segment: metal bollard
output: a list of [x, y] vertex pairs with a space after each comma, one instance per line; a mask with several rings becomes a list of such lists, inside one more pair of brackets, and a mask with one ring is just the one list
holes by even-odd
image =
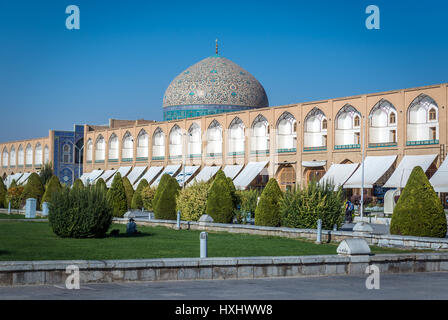
[[9, 200], [8, 209], [8, 214], [11, 214], [11, 203]]
[[42, 215], [44, 216], [48, 216], [49, 212], [48, 202], [47, 204], [47, 202], [43, 202], [42, 207]]
[[333, 231], [337, 231], [337, 224], [334, 224], [333, 229]]
[[315, 243], [317, 244], [321, 244], [322, 243], [321, 239], [322, 229], [322, 220], [320, 219], [318, 219], [317, 224], [317, 238]]
[[208, 233], [206, 232], [201, 232], [200, 235], [200, 258], [207, 258], [207, 247]]
[[181, 213], [180, 211], [177, 211], [177, 227], [178, 231], [180, 229], [180, 225]]

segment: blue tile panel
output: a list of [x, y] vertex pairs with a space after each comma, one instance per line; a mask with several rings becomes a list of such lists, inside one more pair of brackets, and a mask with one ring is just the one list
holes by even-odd
[[173, 106], [164, 108], [164, 121], [167, 121], [180, 119], [210, 115], [237, 111], [253, 109], [254, 107], [241, 106], [229, 105], [189, 105], [185, 106]]

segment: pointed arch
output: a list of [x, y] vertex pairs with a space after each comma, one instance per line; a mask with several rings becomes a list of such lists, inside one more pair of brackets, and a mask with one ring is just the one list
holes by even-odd
[[171, 128], [169, 136], [169, 157], [172, 158], [181, 158], [182, 156], [183, 150], [183, 144], [182, 146], [183, 138], [181, 128], [176, 124]]
[[251, 153], [256, 154], [269, 154], [269, 124], [266, 118], [260, 113], [254, 120], [252, 124], [251, 133], [252, 131], [251, 138]]
[[5, 168], [9, 166], [9, 153], [7, 148], [6, 145], [3, 149], [2, 156], [2, 166]]
[[25, 162], [24, 150], [22, 145], [20, 143], [18, 150], [18, 166], [23, 167]]
[[228, 143], [228, 155], [233, 156], [244, 155], [245, 151], [245, 126], [243, 121], [238, 117], [234, 117], [229, 126]]
[[34, 158], [34, 162], [35, 166], [41, 166], [42, 164], [42, 145], [39, 143], [37, 143], [35, 147]]
[[103, 162], [105, 161], [105, 157], [106, 145], [104, 137], [100, 134], [97, 138], [95, 144], [95, 162]]
[[148, 149], [149, 147], [149, 136], [147, 132], [143, 129], [141, 129], [137, 137], [137, 154], [136, 156], [138, 160], [147, 160], [149, 151]]
[[345, 149], [360, 148], [360, 130], [361, 114], [356, 108], [349, 104], [346, 104], [340, 109], [336, 115], [335, 122], [335, 149]]
[[45, 164], [49, 163], [50, 159], [49, 154], [49, 149], [48, 145], [45, 145], [44, 152], [44, 162]]
[[192, 123], [188, 131], [188, 154], [190, 158], [200, 158], [202, 155], [202, 147], [201, 130], [199, 125], [195, 122], [193, 123]]
[[153, 134], [152, 145], [152, 159], [155, 160], [163, 160], [165, 157], [165, 135], [163, 131], [160, 127], [157, 127]]
[[124, 161], [133, 161], [134, 151], [134, 141], [133, 137], [129, 131], [126, 131], [125, 135], [123, 136], [122, 145], [122, 153], [121, 160]]
[[395, 107], [392, 103], [384, 99], [380, 99], [374, 106], [371, 110], [369, 116], [369, 147], [380, 147], [385, 146], [396, 145], [397, 140], [397, 111]]
[[86, 153], [86, 161], [88, 162], [92, 162], [93, 156], [93, 144], [92, 139], [89, 138], [87, 142]]
[[284, 152], [296, 152], [297, 148], [297, 122], [294, 116], [289, 112], [285, 111], [278, 119], [276, 124], [277, 132], [277, 152], [281, 153]]
[[33, 151], [32, 147], [30, 143], [28, 143], [25, 150], [25, 164], [27, 167], [31, 167], [33, 164]]
[[114, 133], [112, 133], [109, 138], [108, 147], [108, 161], [115, 162], [117, 162], [119, 158], [119, 143], [118, 136]]
[[433, 98], [425, 94], [420, 94], [410, 104], [407, 111], [407, 145], [430, 144], [439, 144], [439, 107]]
[[13, 168], [17, 165], [17, 154], [15, 146], [12, 146], [10, 150], [10, 167], [14, 167]]
[[222, 132], [222, 126], [215, 118], [210, 124], [208, 128], [207, 129], [207, 156], [215, 157], [217, 156], [221, 156], [222, 154], [222, 147], [223, 137]]

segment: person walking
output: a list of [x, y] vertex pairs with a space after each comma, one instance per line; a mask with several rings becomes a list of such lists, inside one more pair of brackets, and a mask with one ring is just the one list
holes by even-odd
[[345, 207], [345, 219], [346, 223], [352, 223], [352, 215], [354, 210], [354, 206], [352, 202], [348, 199], [347, 199]]

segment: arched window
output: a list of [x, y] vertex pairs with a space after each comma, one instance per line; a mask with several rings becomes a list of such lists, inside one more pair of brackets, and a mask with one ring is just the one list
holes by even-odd
[[228, 149], [229, 147], [228, 153], [233, 156], [240, 155], [244, 155], [245, 151], [245, 127], [243, 122], [239, 117], [235, 117], [230, 124], [229, 128], [228, 143]]
[[109, 141], [109, 146], [108, 157], [108, 161], [118, 161], [119, 155], [119, 141], [117, 135], [114, 133], [110, 136]]
[[122, 157], [122, 161], [131, 161], [133, 160], [133, 156], [134, 142], [132, 135], [128, 132], [127, 131], [123, 138]]
[[86, 152], [86, 161], [88, 162], [92, 162], [93, 156], [93, 144], [91, 139], [89, 139], [87, 143]]
[[3, 150], [2, 159], [2, 163], [3, 167], [8, 167], [9, 165], [9, 156], [7, 148], [5, 147]]
[[154, 132], [152, 142], [152, 156], [153, 160], [163, 160], [165, 156], [165, 137], [164, 133], [160, 127], [158, 127]]
[[17, 161], [16, 150], [14, 146], [12, 146], [10, 152], [10, 167], [15, 167], [17, 163]]
[[202, 147], [201, 134], [201, 130], [198, 124], [197, 123], [193, 123], [190, 127], [188, 133], [188, 153], [190, 158], [194, 158], [199, 157], [199, 159], [202, 155]]
[[347, 103], [344, 107], [339, 110], [336, 116], [335, 125], [335, 149], [343, 149], [360, 148], [360, 118], [361, 114], [352, 106]]
[[139, 134], [137, 138], [137, 158], [142, 160], [145, 159], [145, 161], [148, 157], [148, 156], [149, 137], [146, 131], [142, 129], [139, 133]]
[[408, 108], [407, 141], [407, 145], [435, 144], [439, 144], [439, 132], [438, 109], [437, 103], [429, 96], [421, 93], [419, 96], [415, 98]]
[[49, 147], [46, 145], [44, 149], [44, 162], [45, 164], [49, 163], [50, 159], [49, 158]]
[[213, 120], [209, 126], [207, 130], [207, 155], [210, 156], [221, 156], [222, 154], [222, 128], [221, 124], [217, 121]]
[[96, 141], [95, 150], [95, 162], [104, 162], [105, 160], [106, 145], [104, 137], [101, 135], [99, 135]]
[[327, 120], [325, 115], [320, 108], [314, 107], [307, 115], [305, 118], [304, 131], [304, 151], [314, 151], [325, 150], [327, 145]]
[[18, 149], [18, 166], [24, 166], [25, 159], [24, 152], [22, 145], [20, 145]]
[[369, 116], [369, 147], [382, 147], [386, 146], [395, 145], [397, 140], [396, 109], [389, 101], [382, 99], [378, 101], [372, 109]]
[[182, 133], [180, 127], [176, 125], [174, 125], [171, 130], [170, 132], [169, 139], [169, 154], [170, 158], [181, 158], [182, 156], [183, 151], [182, 138]]
[[288, 112], [284, 112], [280, 117], [277, 122], [277, 148], [278, 152], [295, 152], [297, 147], [296, 146], [297, 139], [296, 126], [296, 121], [293, 115]]
[[26, 147], [26, 157], [25, 162], [26, 160], [26, 166], [32, 166], [33, 162], [33, 152], [31, 144], [28, 144]]
[[40, 143], [38, 143], [35, 148], [35, 157], [34, 162], [36, 166], [38, 166], [42, 165], [42, 147]]
[[72, 152], [71, 149], [71, 145], [67, 143], [63, 145], [62, 150], [62, 162], [65, 163], [70, 163], [71, 161], [71, 156]]
[[257, 153], [255, 154], [261, 153], [265, 154], [269, 153], [269, 126], [268, 122], [266, 118], [260, 114], [255, 119], [252, 125], [251, 153]]

